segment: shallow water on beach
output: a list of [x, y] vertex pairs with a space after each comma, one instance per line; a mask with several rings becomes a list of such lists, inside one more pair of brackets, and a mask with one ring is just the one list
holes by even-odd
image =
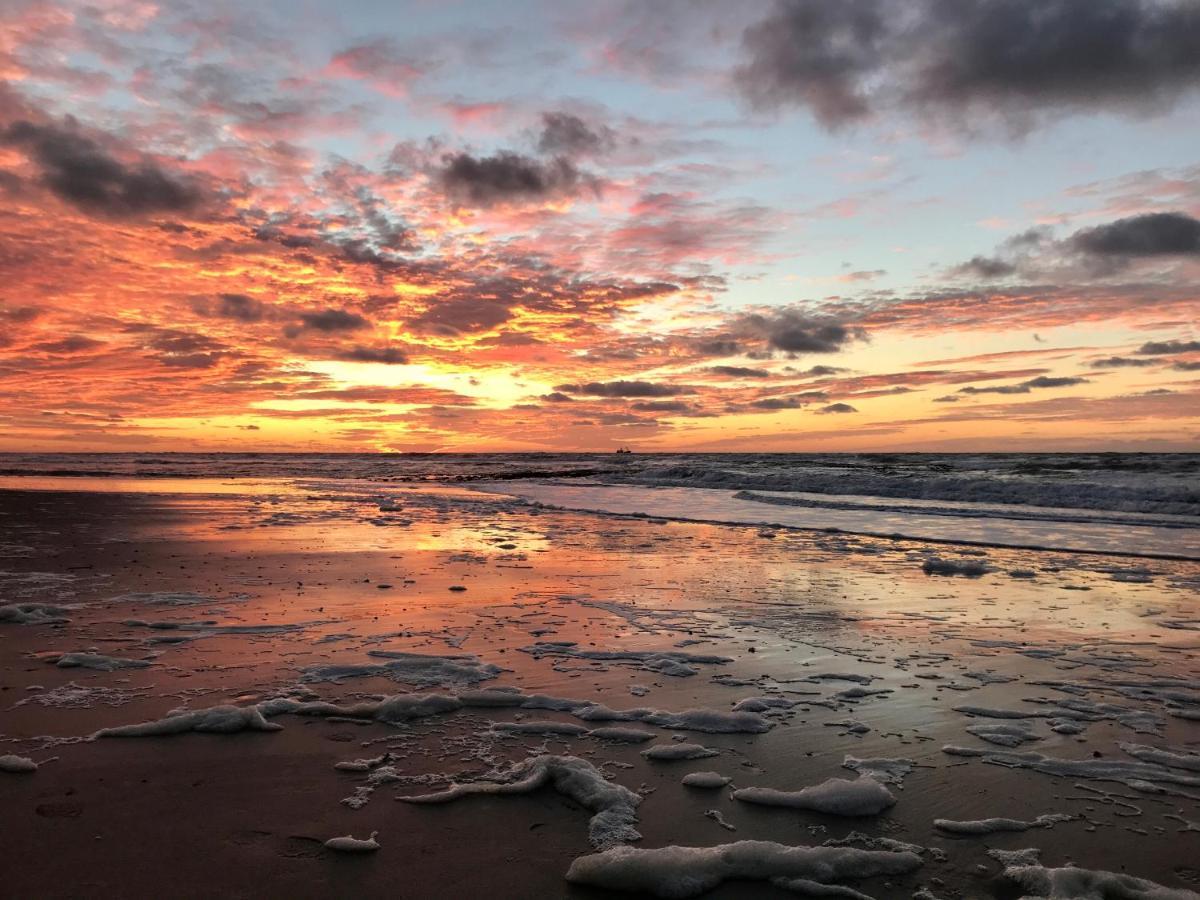
[[[547, 787], [529, 794], [468, 796], [444, 805], [416, 805], [392, 799], [505, 778], [514, 763], [543, 756], [572, 756], [637, 795], [635, 847], [710, 846], [746, 839], [815, 846], [858, 833], [924, 847], [915, 871], [846, 882], [870, 897], [909, 897], [922, 885], [940, 897], [1016, 897], [988, 850], [1039, 847], [1043, 865], [1124, 871], [1181, 891], [1196, 886], [1199, 844], [1200, 564], [1182, 561], [945, 544], [840, 533], [608, 516], [544, 508], [470, 487], [330, 481], [211, 482], [212, 489], [178, 493], [149, 478], [113, 493], [0, 490], [0, 604], [54, 604], [59, 622], [0, 622], [1, 751], [40, 763], [33, 775], [0, 774], [13, 857], [28, 860], [11, 882], [16, 896], [70, 896], [71, 889], [47, 872], [80, 871], [96, 895], [169, 890], [186, 880], [199, 895], [256, 895], [235, 873], [250, 868], [293, 897], [393, 892], [399, 866], [413, 895], [605, 896], [563, 880], [574, 859], [589, 856], [589, 809]], [[734, 798], [733, 791], [756, 786], [794, 793], [832, 778], [857, 779], [853, 760], [911, 761], [906, 772], [883, 785], [895, 802], [874, 813], [850, 816]], [[102, 729], [168, 721], [172, 709], [201, 710], [264, 708], [282, 729], [82, 739]], [[454, 708], [403, 720], [377, 718], [379, 697], [454, 697]], [[330, 836], [375, 832], [383, 849], [369, 857], [345, 858], [321, 846]], [[964, 835], [933, 824], [997, 817], [1033, 824], [1025, 831]], [[654, 761], [641, 755], [649, 746], [684, 744], [714, 752], [688, 761]], [[730, 881], [711, 896], [784, 895], [763, 882]], [[684, 774], [708, 770], [733, 779], [717, 791], [681, 785]], [[646, 743], [617, 743], [597, 733], [609, 726], [651, 733]], [[341, 712], [300, 706], [278, 713], [278, 697], [296, 705], [330, 700]], [[335, 764], [369, 760], [358, 772]], [[1036, 825], [1048, 813], [1071, 818]]]

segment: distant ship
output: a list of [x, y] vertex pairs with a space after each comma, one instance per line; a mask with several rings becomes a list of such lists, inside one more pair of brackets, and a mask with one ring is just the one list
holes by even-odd
[[619, 455], [628, 454], [632, 454], [632, 450], [627, 447], [620, 447], [614, 452]]

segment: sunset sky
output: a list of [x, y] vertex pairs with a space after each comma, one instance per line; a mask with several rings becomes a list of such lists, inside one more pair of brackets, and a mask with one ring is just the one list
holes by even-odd
[[612, 450], [1200, 450], [1200, 4], [1191, 0], [799, 0], [795, 2], [508, 2], [2, 0], [0, 33], [0, 450]]

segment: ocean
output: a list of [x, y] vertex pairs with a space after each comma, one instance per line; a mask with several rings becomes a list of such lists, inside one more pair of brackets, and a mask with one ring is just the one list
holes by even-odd
[[627, 515], [911, 537], [945, 542], [1200, 559], [1200, 454], [272, 454], [148, 453], [96, 454], [0, 454], [0, 476], [8, 487], [39, 480], [132, 481], [151, 486], [172, 479], [290, 481], [316, 489], [353, 483], [385, 496], [390, 486], [452, 484], [548, 506]]

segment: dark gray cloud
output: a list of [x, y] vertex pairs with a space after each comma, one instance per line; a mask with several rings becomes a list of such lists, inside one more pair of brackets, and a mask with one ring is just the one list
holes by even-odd
[[859, 411], [856, 408], [847, 403], [839, 402], [828, 405], [817, 411], [818, 414], [838, 414], [855, 413]]
[[492, 156], [476, 157], [464, 152], [445, 156], [436, 177], [446, 195], [453, 202], [464, 206], [487, 207], [502, 204], [533, 202], [578, 194], [585, 191], [597, 191], [598, 183], [594, 177], [580, 171], [570, 159], [562, 155], [544, 161], [508, 151], [502, 151]]
[[22, 306], [20, 307], [0, 307], [0, 321], [15, 323], [25, 323], [30, 322], [36, 319], [42, 314], [42, 310], [37, 307], [31, 306]]
[[538, 141], [538, 151], [547, 155], [571, 157], [598, 155], [611, 151], [616, 145], [616, 134], [605, 125], [591, 125], [578, 116], [563, 112], [544, 112], [542, 116], [542, 128]]
[[1200, 341], [1196, 340], [1183, 341], [1169, 340], [1170, 341], [1152, 342], [1145, 343], [1136, 351], [1140, 354], [1147, 355], [1169, 355], [1192, 352], [1200, 352]]
[[976, 255], [966, 262], [953, 268], [952, 273], [956, 275], [972, 276], [986, 280], [996, 279], [1011, 276], [1017, 272], [1017, 267], [1013, 262], [996, 257], [988, 257]]
[[1127, 217], [1077, 231], [1058, 241], [1044, 228], [1032, 229], [1006, 239], [991, 256], [977, 256], [948, 270], [951, 275], [990, 281], [1018, 274], [1026, 279], [1047, 278], [1081, 265], [1090, 277], [1104, 278], [1117, 275], [1139, 261], [1200, 256], [1200, 220], [1183, 212], [1160, 212]]
[[783, 310], [770, 314], [753, 314], [745, 316], [737, 324], [741, 331], [765, 341], [771, 349], [793, 354], [837, 352], [853, 341], [866, 338], [863, 329], [835, 322], [815, 320], [791, 310]]
[[198, 299], [192, 303], [193, 310], [200, 315], [210, 317], [226, 318], [248, 323], [262, 321], [269, 314], [269, 307], [261, 301], [247, 295], [230, 293], [221, 293], [214, 300]]
[[361, 346], [356, 346], [350, 349], [337, 354], [337, 359], [347, 361], [379, 363], [391, 365], [403, 365], [409, 361], [408, 354], [396, 347], [385, 347], [377, 348]]
[[1069, 240], [1069, 244], [1078, 251], [1096, 256], [1111, 257], [1143, 257], [1200, 255], [1200, 220], [1179, 212], [1162, 212], [1129, 217], [1076, 232]]
[[848, 370], [844, 368], [824, 365], [815, 365], [806, 370], [798, 372], [799, 375], [813, 377], [827, 377], [847, 372]]
[[1154, 366], [1158, 363], [1153, 360], [1130, 357], [1111, 356], [1109, 357], [1093, 360], [1089, 365], [1093, 369], [1107, 369]]
[[116, 159], [95, 140], [74, 128], [18, 120], [0, 132], [0, 144], [20, 147], [26, 151], [41, 171], [42, 181], [51, 192], [65, 201], [89, 213], [114, 218], [132, 218], [160, 213], [183, 214], [198, 207], [202, 197], [195, 186], [169, 174], [150, 160], [129, 164]]
[[747, 61], [733, 73], [738, 87], [756, 108], [807, 107], [824, 126], [833, 128], [864, 119], [884, 109], [902, 108], [966, 128], [978, 121], [1002, 120], [1010, 129], [1027, 130], [1037, 119], [1072, 110], [1147, 110], [1161, 108], [1200, 85], [1200, 5], [1190, 0], [791, 0], [778, 0], [766, 18], [746, 30], [742, 42]]
[[322, 311], [301, 313], [299, 317], [301, 321], [300, 329], [308, 329], [330, 333], [356, 330], [368, 327], [369, 323], [363, 316], [341, 309], [330, 308]]
[[999, 385], [984, 387], [966, 386], [959, 389], [958, 393], [974, 395], [981, 394], [1026, 394], [1035, 389], [1042, 389], [1066, 387], [1088, 383], [1088, 379], [1074, 376], [1055, 377], [1051, 376], [1039, 376], [1013, 385]]
[[665, 397], [693, 393], [693, 389], [687, 386], [663, 384], [641, 381], [616, 381], [607, 383], [593, 382], [582, 384], [565, 384], [555, 386], [555, 390], [562, 393], [603, 397], [632, 397], [636, 398]]
[[799, 409], [807, 405], [811, 400], [801, 396], [795, 395], [791, 396], [769, 397], [753, 401], [748, 406], [758, 409], [771, 410]]
[[415, 330], [448, 336], [489, 330], [509, 320], [513, 316], [509, 306], [513, 298], [492, 299], [485, 297], [466, 296], [437, 302], [409, 322]]
[[61, 339], [34, 344], [32, 349], [43, 352], [61, 355], [66, 355], [89, 351], [104, 346], [104, 342], [84, 335], [70, 335]]
[[1173, 364], [1172, 368], [1177, 371], [1187, 372], [1200, 371], [1200, 361], [1180, 361]]
[[681, 400], [660, 400], [658, 401], [643, 401], [630, 404], [630, 408], [637, 411], [646, 412], [671, 413], [689, 413], [694, 411], [693, 405]]
[[148, 323], [130, 323], [122, 329], [125, 333], [137, 336], [138, 344], [160, 365], [174, 369], [207, 369], [215, 366], [224, 359], [238, 354], [228, 345], [217, 339], [201, 333], [163, 327]]

